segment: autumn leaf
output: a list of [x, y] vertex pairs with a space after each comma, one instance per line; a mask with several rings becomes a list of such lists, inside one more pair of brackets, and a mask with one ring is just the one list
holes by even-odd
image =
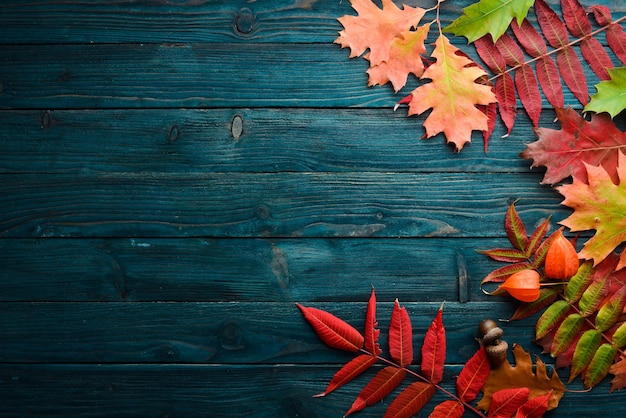
[[391, 46], [397, 35], [416, 27], [425, 13], [425, 9], [406, 6], [402, 9], [398, 8], [391, 0], [382, 0], [382, 10], [369, 0], [351, 0], [352, 6], [359, 16], [346, 15], [338, 19], [345, 29], [340, 31], [335, 43], [340, 44], [343, 48], [347, 47], [351, 49], [350, 58], [361, 56], [369, 48], [368, 59], [373, 67], [384, 61], [389, 61]]
[[492, 397], [496, 392], [506, 389], [519, 388], [527, 388], [530, 390], [529, 399], [544, 395], [552, 391], [548, 406], [548, 410], [556, 408], [565, 391], [565, 387], [555, 372], [551, 377], [548, 377], [545, 364], [537, 357], [535, 372], [533, 372], [533, 364], [530, 356], [520, 345], [514, 345], [513, 349], [513, 353], [515, 360], [515, 366], [513, 366], [506, 360], [497, 367], [492, 368], [486, 383], [483, 388], [483, 397], [477, 405], [477, 409], [488, 411], [490, 408]]
[[376, 298], [373, 286], [368, 304], [365, 323], [364, 347], [373, 356], [379, 355], [382, 351], [379, 346], [378, 339], [380, 334], [380, 330], [376, 328], [378, 325], [376, 318]]
[[418, 412], [425, 406], [435, 393], [435, 386], [425, 382], [414, 382], [405, 388], [392, 402], [387, 409], [385, 414], [385, 418], [410, 418]]
[[610, 81], [603, 81], [596, 85], [597, 93], [591, 97], [590, 102], [585, 106], [584, 111], [591, 111], [600, 113], [605, 112], [609, 113], [613, 118], [626, 108], [626, 66], [621, 68], [609, 69], [608, 72], [610, 77]]
[[450, 32], [457, 36], [465, 36], [470, 43], [483, 36], [489, 32], [495, 41], [504, 33], [513, 19], [516, 18], [519, 25], [527, 14], [529, 9], [533, 4], [535, 0], [482, 0], [472, 4], [464, 9], [464, 14], [455, 20], [443, 30]]
[[[596, 230], [595, 235], [586, 242], [578, 257], [584, 259], [592, 259], [596, 265], [606, 258], [616, 247], [626, 240], [626, 181], [626, 156], [619, 152], [617, 171], [617, 183], [613, 183], [611, 177], [604, 168], [585, 164], [587, 172], [588, 184], [574, 177], [573, 183], [556, 188], [565, 198], [561, 204], [574, 209], [573, 213], [560, 223], [574, 231]], [[626, 265], [623, 253], [617, 270]]]
[[406, 375], [406, 371], [405, 369], [392, 366], [388, 366], [380, 370], [360, 392], [350, 409], [343, 415], [346, 416], [359, 411], [378, 402], [394, 390], [402, 381]]
[[618, 129], [613, 121], [605, 114], [593, 114], [590, 121], [585, 120], [573, 109], [557, 109], [556, 113], [561, 126], [560, 130], [545, 128], [536, 129], [539, 140], [527, 145], [526, 149], [520, 154], [521, 157], [534, 160], [531, 167], [545, 166], [547, 170], [542, 181], [543, 184], [554, 184], [570, 176], [584, 182], [588, 179], [586, 165], [597, 166], [602, 166], [613, 181], [617, 183], [617, 174], [616, 169], [618, 158], [626, 149], [626, 134]]
[[327, 395], [338, 388], [349, 382], [367, 370], [377, 362], [377, 358], [369, 354], [361, 354], [344, 365], [332, 378], [324, 392], [313, 396], [316, 397], [322, 397]]
[[422, 353], [421, 369], [422, 373], [431, 383], [436, 384], [440, 383], [442, 379], [446, 353], [446, 344], [445, 329], [442, 320], [442, 307], [441, 307], [427, 330], [422, 347]]
[[324, 343], [330, 347], [342, 350], [356, 352], [363, 346], [364, 338], [356, 329], [346, 322], [324, 310], [310, 307], [306, 307], [299, 304], [296, 304], [304, 316], [306, 320], [312, 327], [318, 336]]
[[456, 382], [456, 390], [459, 397], [463, 402], [470, 402], [474, 400], [484, 385], [490, 373], [491, 365], [484, 346], [481, 346], [479, 350], [471, 357], [461, 371]]
[[396, 299], [392, 313], [389, 331], [389, 347], [391, 358], [401, 366], [406, 366], [412, 363], [413, 359], [412, 328], [409, 316], [405, 308], [400, 306]]
[[612, 392], [615, 390], [620, 390], [626, 386], [626, 358], [623, 354], [619, 360], [615, 363], [609, 368], [609, 372], [615, 376], [611, 381], [611, 387], [610, 391]]
[[[418, 77], [422, 75], [424, 71], [424, 66], [421, 55], [426, 52], [424, 42], [428, 34], [430, 23], [419, 27], [416, 31], [407, 31], [399, 33], [392, 41], [388, 59], [370, 67], [367, 71], [369, 77], [368, 86], [381, 85], [391, 82], [396, 93], [406, 84], [408, 75], [411, 73]], [[366, 57], [370, 57], [369, 53]]]
[[409, 103], [409, 115], [418, 115], [432, 109], [425, 121], [426, 137], [431, 137], [442, 132], [446, 137], [448, 143], [453, 143], [457, 150], [461, 150], [466, 142], [470, 142], [472, 130], [483, 131], [487, 129], [488, 117], [475, 106], [480, 105], [487, 105], [497, 100], [490, 86], [478, 84], [476, 80], [486, 75], [485, 71], [479, 67], [470, 59], [458, 52], [458, 48], [454, 47], [445, 36], [440, 35], [435, 43], [435, 48], [431, 56], [437, 60], [425, 70], [422, 79], [428, 79], [432, 81], [418, 87], [411, 93], [411, 99]]
[[493, 393], [488, 413], [489, 418], [509, 418], [527, 401], [530, 393], [529, 389], [525, 387], [517, 387], [511, 388], [503, 389]]

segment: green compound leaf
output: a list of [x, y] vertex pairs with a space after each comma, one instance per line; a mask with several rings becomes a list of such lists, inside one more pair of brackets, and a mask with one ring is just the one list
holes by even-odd
[[570, 305], [564, 300], [558, 300], [551, 305], [541, 316], [538, 320], [535, 329], [536, 339], [541, 339], [550, 333], [567, 315], [570, 309]]
[[584, 292], [579, 302], [579, 307], [583, 316], [589, 316], [596, 312], [603, 300], [608, 294], [610, 286], [610, 282], [607, 276], [594, 281]]
[[565, 290], [565, 298], [569, 303], [573, 303], [577, 302], [593, 280], [593, 262], [589, 260], [581, 264], [576, 275], [573, 276], [568, 283]]
[[464, 14], [449, 25], [443, 31], [450, 32], [457, 36], [465, 36], [470, 43], [483, 36], [489, 33], [495, 42], [507, 29], [513, 19], [516, 18], [519, 26], [528, 13], [529, 8], [533, 5], [534, 0], [481, 0], [469, 6], [464, 9]]
[[617, 351], [616, 347], [608, 343], [603, 343], [598, 349], [593, 357], [585, 374], [584, 381], [585, 387], [590, 388], [598, 384], [607, 374], [614, 361]]
[[619, 67], [621, 68], [607, 69], [611, 80], [603, 81], [596, 85], [597, 93], [592, 96], [590, 102], [585, 106], [584, 111], [592, 111], [597, 113], [606, 112], [613, 118], [626, 108], [626, 67]]
[[556, 357], [567, 350], [580, 332], [585, 321], [584, 317], [577, 313], [573, 313], [568, 316], [560, 325], [553, 340], [550, 353], [552, 357]]
[[602, 340], [602, 334], [597, 330], [592, 329], [584, 332], [577, 344], [573, 356], [571, 366], [571, 371], [569, 380], [570, 384], [578, 375], [584, 371], [591, 361]]
[[626, 321], [619, 326], [615, 332], [612, 337], [612, 341], [614, 345], [620, 348], [624, 347], [626, 344]]
[[595, 320], [596, 327], [601, 331], [605, 331], [616, 324], [626, 304], [626, 287], [622, 286], [616, 293], [612, 295], [609, 299], [600, 309]]

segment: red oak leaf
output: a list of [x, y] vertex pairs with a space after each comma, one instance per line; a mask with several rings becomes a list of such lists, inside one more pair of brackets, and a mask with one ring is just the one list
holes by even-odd
[[570, 176], [574, 177], [583, 182], [587, 182], [587, 171], [584, 164], [595, 166], [602, 166], [613, 181], [617, 181], [617, 166], [618, 156], [626, 151], [626, 133], [619, 130], [610, 117], [605, 114], [593, 114], [590, 121], [585, 120], [574, 109], [556, 109], [557, 116], [561, 125], [561, 130], [542, 128], [535, 129], [539, 140], [527, 145], [526, 149], [521, 153], [521, 157], [533, 160], [532, 167], [543, 166], [548, 167], [541, 183], [546, 184], [554, 184]]

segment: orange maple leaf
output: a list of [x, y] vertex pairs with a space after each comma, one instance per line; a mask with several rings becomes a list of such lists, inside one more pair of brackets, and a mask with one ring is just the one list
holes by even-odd
[[[597, 167], [584, 163], [587, 171], [588, 184], [574, 177], [573, 182], [556, 188], [565, 197], [562, 204], [574, 209], [574, 213], [559, 223], [575, 231], [596, 230], [596, 234], [585, 243], [578, 256], [583, 259], [593, 259], [595, 266], [603, 260], [617, 247], [626, 240], [626, 156], [619, 152], [618, 157], [617, 177], [618, 183], [613, 183], [611, 176], [603, 167]], [[616, 270], [626, 266], [626, 249], [622, 254]]]
[[428, 34], [430, 23], [419, 27], [416, 31], [406, 31], [401, 33], [392, 41], [388, 60], [371, 67], [366, 71], [369, 75], [368, 86], [377, 85], [383, 85], [390, 81], [397, 93], [406, 83], [409, 72], [420, 78], [424, 71], [424, 65], [422, 61], [421, 54], [426, 52], [424, 42]]
[[619, 360], [610, 367], [609, 372], [615, 376], [611, 381], [611, 387], [610, 391], [612, 392], [615, 390], [620, 390], [626, 386], [626, 356], [622, 355]]
[[359, 16], [346, 15], [338, 19], [345, 29], [340, 31], [335, 43], [340, 44], [342, 48], [349, 47], [351, 51], [350, 58], [361, 56], [368, 48], [370, 52], [368, 56], [371, 66], [375, 66], [384, 61], [388, 61], [392, 44], [397, 35], [417, 26], [427, 10], [421, 8], [406, 6], [402, 9], [398, 8], [391, 0], [382, 0], [382, 10], [369, 0], [351, 0], [352, 6]]
[[421, 114], [432, 107], [432, 111], [424, 123], [427, 139], [439, 133], [444, 133], [448, 143], [454, 143], [458, 152], [462, 149], [465, 143], [470, 142], [472, 130], [487, 131], [488, 118], [482, 111], [478, 109], [476, 105], [487, 105], [496, 101], [495, 96], [490, 86], [477, 84], [475, 80], [487, 75], [485, 71], [479, 67], [469, 58], [457, 52], [459, 49], [453, 46], [445, 36], [440, 35], [435, 43], [435, 48], [431, 56], [437, 61], [427, 68], [421, 78], [433, 81], [418, 87], [411, 93], [412, 97], [409, 106], [409, 115]]

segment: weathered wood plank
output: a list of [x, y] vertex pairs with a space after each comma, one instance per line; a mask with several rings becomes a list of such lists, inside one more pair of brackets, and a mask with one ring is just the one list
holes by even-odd
[[233, 173], [129, 174], [105, 173], [101, 175], [2, 175], [3, 204], [0, 214], [0, 237], [147, 237], [151, 236], [172, 237], [199, 236], [228, 237], [351, 237], [502, 236], [502, 217], [511, 201], [523, 199], [522, 216], [538, 219], [554, 212], [555, 221], [562, 219], [570, 212], [558, 206], [562, 198], [551, 188], [538, 186], [541, 175], [537, 173], [488, 174], [470, 173], [411, 174], [403, 173]]
[[[390, 108], [404, 95], [394, 95], [390, 86], [367, 88], [367, 62], [363, 59], [348, 61], [347, 52], [332, 44], [266, 44], [260, 49], [258, 45], [217, 43], [196, 43], [192, 44], [95, 44], [63, 45], [5, 45], [0, 50], [0, 85], [0, 109], [142, 108], [289, 107], [379, 107]], [[566, 88], [565, 106], [582, 107]], [[407, 95], [417, 83], [413, 80], [405, 87]], [[551, 108], [545, 101], [544, 107]]]
[[[0, 415], [6, 417], [31, 415], [42, 416], [92, 416], [96, 417], [157, 416], [263, 417], [272, 418], [315, 417], [324, 418], [341, 417], [350, 406], [361, 388], [366, 384], [369, 375], [362, 376], [325, 398], [312, 398], [313, 394], [321, 392], [339, 366], [329, 365], [300, 366], [296, 365], [241, 366], [225, 365], [36, 365], [16, 364], [0, 366], [0, 386], [3, 408]], [[604, 382], [590, 392], [579, 393], [569, 392], [565, 394], [558, 408], [550, 413], [550, 417], [583, 416], [587, 418], [616, 416], [616, 406], [624, 397], [623, 393], [609, 394], [609, 383]], [[389, 398], [359, 413], [359, 417], [381, 417], [389, 403]], [[459, 366], [446, 367], [442, 386], [454, 393], [454, 381], [460, 370]], [[430, 413], [437, 403], [450, 398], [438, 391], [420, 416]], [[468, 412], [465, 417], [476, 416]], [[413, 381], [407, 377], [407, 384]]]
[[[526, 144], [536, 139], [532, 126], [525, 114], [520, 114], [514, 131], [515, 137], [500, 139], [506, 132], [499, 123], [491, 140], [488, 152], [484, 152], [482, 138], [477, 137], [459, 153], [444, 145], [443, 139], [421, 140], [423, 118], [407, 118], [405, 112], [386, 109], [182, 109], [64, 110], [0, 111], [4, 129], [0, 133], [0, 173], [173, 172], [187, 172], [191, 169], [202, 172], [369, 171], [400, 172], [528, 172], [529, 162], [518, 157]], [[545, 111], [541, 122], [544, 127], [560, 128], [553, 111]]]
[[[375, 287], [378, 301], [410, 300], [415, 301], [496, 301], [504, 299], [484, 296], [479, 287], [480, 282], [489, 272], [501, 266], [475, 250], [509, 246], [506, 238], [406, 239], [387, 238], [367, 239], [154, 239], [47, 239], [34, 240], [0, 239], [0, 301], [75, 301], [80, 302], [135, 301], [202, 301], [206, 302], [235, 301], [297, 302], [344, 301], [362, 302], [367, 300], [371, 285]], [[459, 289], [460, 275], [467, 275], [467, 290]]]
[[[228, 363], [236, 364], [259, 363], [275, 364], [296, 363], [341, 363], [350, 358], [351, 354], [329, 348], [322, 343], [304, 319], [294, 303], [260, 302], [220, 302], [216, 303], [194, 302], [115, 302], [101, 303], [79, 302], [2, 302], [0, 322], [0, 358], [6, 363], [203, 363], [209, 364]], [[515, 308], [514, 304], [497, 301], [494, 297], [491, 302], [445, 303], [443, 317], [449, 349], [446, 357], [449, 364], [464, 363], [475, 350], [478, 325], [485, 317], [509, 318]], [[409, 314], [414, 332], [414, 345], [421, 346], [426, 330], [442, 303], [402, 300]], [[357, 327], [363, 329], [368, 294], [363, 296], [363, 302], [320, 302], [303, 304], [327, 310]], [[537, 355], [542, 349], [533, 345], [533, 318], [503, 325], [507, 341], [520, 343]], [[381, 346], [387, 349], [386, 336], [394, 302], [378, 302], [377, 315], [381, 330]]]
[[[48, 0], [36, 2], [6, 2], [0, 17], [0, 40], [5, 43], [17, 44], [32, 43], [112, 43], [123, 42], [138, 43], [205, 42], [245, 42], [252, 43], [275, 42], [332, 42], [341, 28], [336, 19], [345, 14], [355, 14], [348, 1], [314, 0], [293, 0], [289, 2], [278, 0], [267, 0], [263, 1], [233, 0], [221, 3], [201, 1], [174, 2], [163, 0], [140, 3], [133, 1], [98, 1], [77, 3], [71, 0], [55, 1]], [[470, 0], [457, 0], [452, 3], [442, 3], [440, 16], [445, 25], [462, 13], [462, 9], [473, 2]], [[615, 16], [626, 13], [626, 5], [620, 0], [583, 0], [584, 5], [603, 4], [611, 7]], [[429, 7], [434, 6], [435, 0], [403, 0], [396, 2], [413, 6]], [[559, 0], [547, 0], [548, 4], [559, 11]]]

